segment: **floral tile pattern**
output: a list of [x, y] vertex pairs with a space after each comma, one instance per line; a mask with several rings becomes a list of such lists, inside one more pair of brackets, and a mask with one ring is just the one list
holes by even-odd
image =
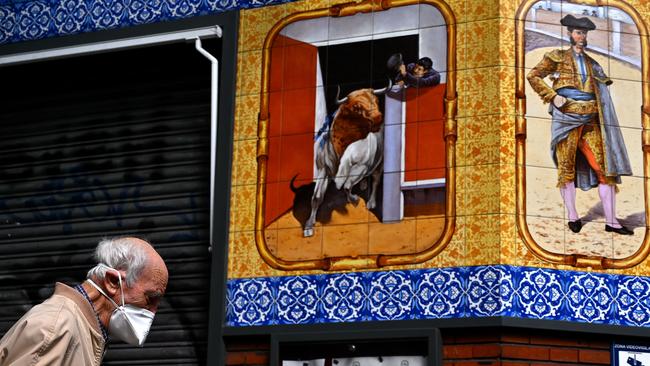
[[254, 8], [288, 2], [281, 0], [56, 0], [12, 1], [0, 0], [0, 44], [5, 44], [71, 34], [90, 32], [114, 28], [118, 28], [216, 13], [238, 9]]
[[265, 325], [325, 323], [418, 319], [489, 317], [498, 316], [645, 327], [650, 326], [650, 278], [641, 277], [498, 265], [402, 271], [351, 273], [324, 275], [237, 279], [228, 281], [227, 310], [227, 325], [236, 327]]

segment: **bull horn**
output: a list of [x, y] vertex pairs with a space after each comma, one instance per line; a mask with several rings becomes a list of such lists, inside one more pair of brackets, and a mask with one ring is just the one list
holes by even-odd
[[393, 84], [391, 79], [389, 79], [389, 82], [387, 87], [381, 89], [377, 89], [373, 90], [373, 94], [378, 95], [382, 95], [389, 91], [392, 88]]
[[348, 101], [348, 97], [346, 97], [342, 99], [339, 100], [340, 90], [340, 85], [337, 85], [336, 105], [340, 105]]

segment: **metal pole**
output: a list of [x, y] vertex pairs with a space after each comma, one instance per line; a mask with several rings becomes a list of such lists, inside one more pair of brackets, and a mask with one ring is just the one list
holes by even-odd
[[[210, 138], [211, 142], [210, 165], [210, 217], [209, 240], [209, 251], [212, 250], [214, 235], [214, 207], [216, 160], [217, 138], [217, 112], [218, 90], [218, 79], [219, 63], [217, 59], [202, 47], [201, 39], [196, 36], [195, 43], [195, 48], [211, 62], [211, 99]], [[217, 36], [221, 37], [222, 33], [221, 28], [217, 27]]]

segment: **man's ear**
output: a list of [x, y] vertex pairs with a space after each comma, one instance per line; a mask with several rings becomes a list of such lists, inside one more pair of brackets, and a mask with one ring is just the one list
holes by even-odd
[[106, 290], [108, 295], [112, 297], [120, 291], [118, 272], [110, 270], [107, 270], [104, 279], [104, 287]]

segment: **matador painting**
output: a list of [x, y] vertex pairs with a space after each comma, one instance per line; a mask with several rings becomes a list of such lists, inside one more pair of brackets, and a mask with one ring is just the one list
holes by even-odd
[[632, 256], [642, 244], [645, 219], [641, 141], [641, 61], [638, 31], [630, 16], [621, 10], [613, 7], [592, 6], [555, 1], [540, 1], [531, 7], [526, 17], [525, 29], [526, 95], [526, 215], [527, 227], [534, 241], [546, 252], [564, 255], [581, 255], [616, 259]]
[[[571, 46], [567, 49], [557, 49], [545, 54], [542, 60], [528, 73], [527, 78], [533, 88], [545, 103], [549, 103], [549, 113], [552, 117], [552, 127], [550, 147], [553, 160], [558, 170], [558, 185], [568, 216], [568, 228], [575, 233], [581, 232], [582, 224], [576, 206], [576, 187], [586, 191], [597, 187], [606, 220], [604, 230], [623, 235], [632, 235], [633, 231], [620, 224], [616, 217], [616, 185], [621, 182], [621, 176], [632, 175], [632, 171], [612, 100], [608, 88], [612, 81], [605, 73], [602, 67], [585, 51], [588, 32], [596, 29], [595, 24], [586, 17], [577, 18], [570, 14], [562, 17], [561, 24], [567, 28]], [[552, 86], [548, 85], [543, 79], [551, 75]]]

